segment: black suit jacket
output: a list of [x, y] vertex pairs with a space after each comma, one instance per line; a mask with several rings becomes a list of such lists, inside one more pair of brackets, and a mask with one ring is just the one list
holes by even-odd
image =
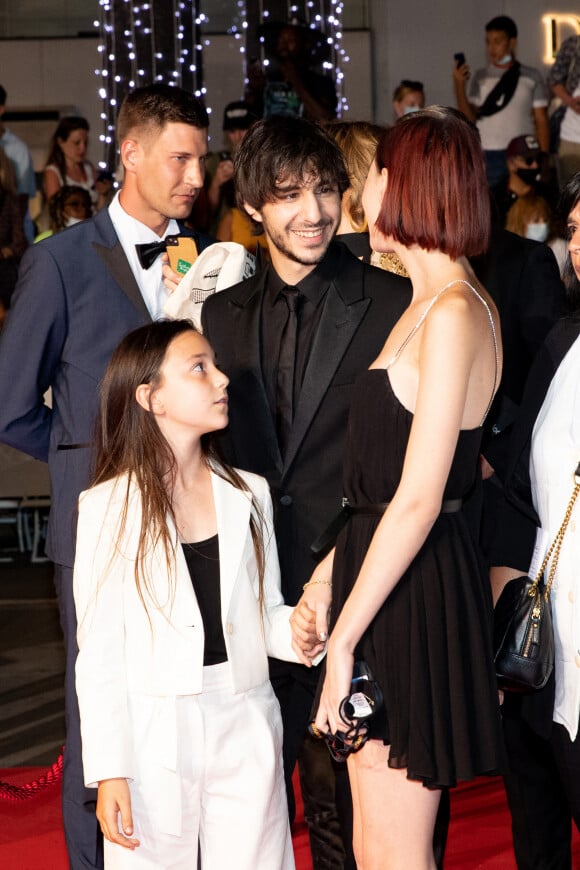
[[334, 277], [328, 292], [308, 363], [285, 458], [281, 457], [273, 418], [269, 407], [262, 375], [260, 345], [261, 312], [265, 281], [265, 272], [207, 299], [202, 314], [204, 333], [214, 348], [218, 362], [230, 379], [230, 424], [224, 442], [227, 459], [239, 467], [264, 475], [271, 485], [276, 512], [276, 527], [282, 574], [282, 587], [286, 603], [295, 604], [316, 565], [309, 547], [339, 510], [342, 493], [342, 463], [350, 398], [355, 379], [377, 356], [394, 324], [411, 301], [410, 281], [364, 264], [351, 255], [345, 247], [334, 242], [326, 255], [335, 261]]
[[[536, 529], [539, 521], [533, 505], [530, 478], [530, 453], [533, 428], [553, 378], [562, 360], [580, 333], [580, 320], [568, 318], [559, 321], [549, 334], [534, 362], [525, 389], [519, 414], [513, 429], [510, 445], [507, 473], [504, 486], [504, 500], [500, 505], [491, 564], [508, 566], [527, 573], [533, 551]], [[550, 734], [554, 701], [554, 682], [553, 677], [544, 689], [518, 698], [509, 698], [506, 702], [506, 712], [512, 715], [515, 709], [539, 735], [548, 738]]]
[[[81, 223], [29, 248], [23, 258], [17, 287], [0, 340], [0, 441], [49, 463], [51, 483], [51, 505], [47, 551], [52, 561], [67, 566], [73, 566], [78, 494], [90, 484], [92, 451], [89, 446], [93, 438], [100, 382], [114, 349], [128, 332], [150, 321], [149, 313], [108, 213], [105, 208], [92, 219]], [[44, 395], [49, 386], [52, 390], [52, 408], [45, 404]], [[197, 239], [201, 248], [211, 239]]]
[[547, 246], [524, 238], [504, 230], [494, 229], [487, 255], [471, 261], [477, 276], [496, 303], [500, 317], [504, 358], [501, 384], [484, 428], [483, 454], [502, 480], [505, 476], [511, 428], [516, 417], [528, 374], [535, 356], [552, 327], [563, 314], [564, 290], [553, 253]]

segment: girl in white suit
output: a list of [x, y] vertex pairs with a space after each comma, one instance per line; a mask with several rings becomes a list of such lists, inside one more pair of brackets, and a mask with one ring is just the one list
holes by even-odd
[[227, 377], [215, 367], [211, 347], [188, 321], [160, 321], [138, 329], [125, 338], [113, 356], [102, 385], [95, 484], [80, 497], [74, 583], [79, 649], [76, 678], [81, 715], [84, 775], [87, 786], [98, 786], [97, 814], [105, 839], [105, 868], [197, 869], [198, 843], [203, 870], [291, 870], [294, 866], [281, 761], [282, 728], [278, 704], [268, 680], [267, 655], [309, 664], [318, 651], [314, 626], [291, 618], [292, 609], [283, 605], [267, 483], [262, 478], [224, 467], [213, 454], [206, 435], [227, 426]]

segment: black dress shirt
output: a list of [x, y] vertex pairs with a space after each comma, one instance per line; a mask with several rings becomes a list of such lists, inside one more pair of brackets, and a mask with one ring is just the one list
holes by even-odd
[[[295, 286], [303, 297], [298, 313], [298, 327], [297, 350], [295, 370], [295, 408], [298, 401], [313, 343], [320, 321], [325, 297], [335, 275], [337, 258], [329, 255], [330, 251], [313, 271]], [[261, 315], [261, 362], [264, 381], [272, 416], [276, 421], [276, 393], [278, 360], [281, 338], [288, 314], [288, 307], [280, 291], [287, 286], [269, 264]]]

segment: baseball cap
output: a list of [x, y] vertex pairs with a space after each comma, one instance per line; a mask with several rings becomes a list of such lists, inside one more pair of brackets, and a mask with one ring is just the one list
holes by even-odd
[[222, 129], [225, 131], [230, 130], [247, 130], [257, 120], [257, 116], [253, 113], [249, 105], [243, 101], [235, 101], [226, 105], [224, 112], [223, 125]]
[[539, 157], [541, 150], [538, 142], [533, 135], [521, 135], [511, 140], [507, 147], [506, 158], [523, 157]]

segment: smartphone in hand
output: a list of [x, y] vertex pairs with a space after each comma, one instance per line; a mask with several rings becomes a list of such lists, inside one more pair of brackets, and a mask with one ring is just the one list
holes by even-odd
[[459, 52], [454, 54], [454, 59], [456, 64], [456, 68], [459, 68], [464, 65], [466, 61], [464, 52]]
[[167, 236], [165, 240], [167, 244], [167, 250], [170, 265], [174, 272], [180, 275], [185, 275], [198, 256], [197, 246], [193, 238], [180, 236]]

